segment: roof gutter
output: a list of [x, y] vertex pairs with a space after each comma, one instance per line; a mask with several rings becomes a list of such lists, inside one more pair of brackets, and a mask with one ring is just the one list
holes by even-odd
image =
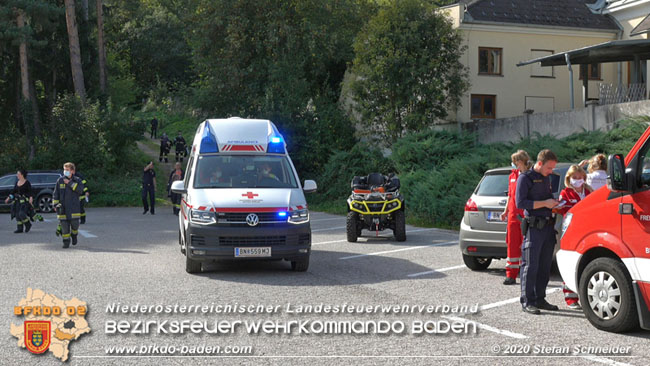
[[482, 25], [505, 26], [515, 27], [530, 28], [536, 28], [557, 30], [561, 30], [576, 31], [576, 30], [588, 32], [615, 33], [620, 31], [616, 29], [596, 28], [567, 27], [559, 26], [553, 26], [530, 24], [521, 23], [499, 22], [476, 20], [467, 20], [467, 16], [463, 24], [477, 24]]

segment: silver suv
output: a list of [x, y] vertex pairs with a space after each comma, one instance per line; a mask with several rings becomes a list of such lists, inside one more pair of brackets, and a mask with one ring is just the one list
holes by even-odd
[[[503, 259], [507, 257], [506, 234], [506, 221], [501, 221], [500, 216], [503, 212], [506, 204], [508, 188], [508, 180], [512, 167], [504, 167], [489, 170], [485, 172], [483, 177], [465, 206], [463, 219], [460, 225], [459, 242], [464, 262], [469, 269], [476, 270], [482, 270], [487, 269], [493, 259]], [[564, 188], [564, 177], [571, 163], [558, 163], [550, 177], [554, 196], [556, 199]], [[556, 232], [559, 232], [562, 224], [562, 218], [559, 214], [555, 224]], [[560, 240], [558, 236], [555, 252], [559, 249]]]

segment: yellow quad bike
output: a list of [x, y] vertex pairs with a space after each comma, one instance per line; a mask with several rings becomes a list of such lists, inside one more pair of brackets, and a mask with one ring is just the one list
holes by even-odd
[[404, 198], [399, 194], [400, 183], [399, 178], [391, 174], [387, 177], [380, 173], [372, 173], [367, 176], [355, 176], [351, 182], [352, 193], [347, 200], [348, 208], [346, 227], [348, 242], [356, 242], [361, 235], [363, 229], [375, 231], [377, 237], [379, 232], [388, 229], [392, 230], [396, 240], [401, 242], [406, 240], [405, 217], [405, 207]]

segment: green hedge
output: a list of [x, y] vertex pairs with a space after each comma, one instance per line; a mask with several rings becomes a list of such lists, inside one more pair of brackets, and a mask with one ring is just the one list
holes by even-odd
[[519, 149], [525, 149], [534, 160], [541, 149], [549, 148], [555, 152], [561, 162], [578, 162], [599, 153], [627, 153], [648, 125], [649, 117], [638, 117], [622, 122], [610, 132], [583, 132], [559, 139], [549, 135], [536, 135], [516, 143], [477, 144], [473, 135], [441, 131], [425, 131], [408, 135], [396, 142], [392, 147], [392, 155], [386, 159], [376, 148], [360, 142], [349, 151], [341, 151], [333, 154], [319, 180], [319, 193], [307, 197], [311, 208], [340, 214], [346, 212], [345, 200], [350, 192], [350, 180], [355, 175], [363, 175], [376, 171], [385, 173], [396, 172], [401, 178], [401, 192], [405, 196], [408, 222], [412, 224], [450, 228], [457, 228], [462, 217], [464, 206], [485, 171], [496, 167], [509, 166], [511, 153]]

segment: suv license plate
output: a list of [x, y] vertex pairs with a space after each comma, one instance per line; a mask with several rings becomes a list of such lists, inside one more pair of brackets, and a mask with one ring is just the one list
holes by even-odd
[[235, 248], [235, 252], [234, 257], [271, 257], [271, 247], [251, 247], [249, 248]]
[[500, 216], [502, 213], [503, 212], [495, 211], [487, 211], [487, 221], [494, 222], [500, 222], [502, 221], [500, 217]]

